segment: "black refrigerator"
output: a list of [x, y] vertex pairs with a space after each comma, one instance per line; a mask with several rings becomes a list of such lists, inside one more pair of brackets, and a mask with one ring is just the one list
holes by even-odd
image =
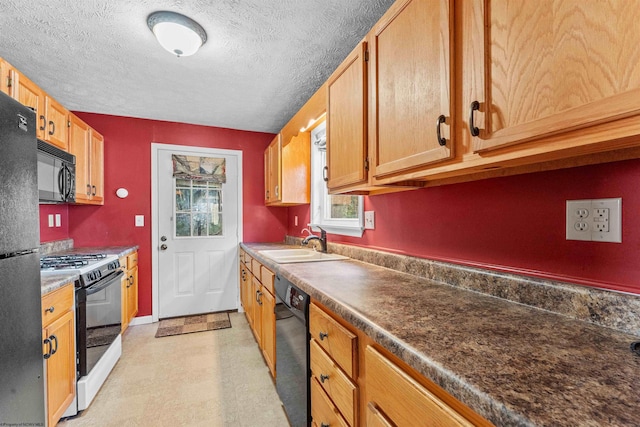
[[37, 174], [36, 116], [34, 112], [0, 91], [0, 341], [0, 425], [45, 425], [45, 397], [43, 373], [41, 286], [38, 248], [40, 243]]

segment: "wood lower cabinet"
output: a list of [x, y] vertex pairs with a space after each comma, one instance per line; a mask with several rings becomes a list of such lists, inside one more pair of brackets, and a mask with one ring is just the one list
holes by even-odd
[[76, 203], [81, 204], [87, 204], [100, 205], [104, 204], [104, 141], [103, 137], [75, 115], [70, 113], [69, 116], [69, 152], [76, 156]]
[[[343, 325], [332, 315], [324, 310], [315, 303], [311, 303], [309, 308], [310, 364], [312, 388], [312, 405], [311, 412], [314, 423], [318, 425], [331, 425], [330, 420], [350, 426], [359, 426], [359, 388], [357, 384], [358, 372], [358, 343], [357, 336]], [[321, 408], [314, 408], [314, 401]], [[314, 385], [318, 387], [314, 394]]]
[[371, 346], [367, 346], [365, 351], [366, 391], [368, 403], [378, 409], [378, 418], [387, 419], [398, 427], [412, 427], [417, 425], [445, 427], [458, 427], [465, 426], [469, 427], [473, 425], [392, 362]]
[[121, 292], [122, 308], [122, 334], [127, 329], [132, 319], [137, 315], [138, 309], [138, 252], [136, 251], [124, 257], [120, 257], [120, 263], [125, 273], [121, 280], [121, 284], [122, 288]]
[[240, 250], [240, 291], [241, 301], [249, 324], [267, 365], [274, 379], [276, 374], [275, 311], [275, 299], [273, 287], [274, 273], [263, 265], [257, 260], [252, 258], [242, 250]]
[[70, 283], [42, 297], [43, 339], [43, 349], [45, 369], [46, 402], [47, 418], [47, 425], [51, 427], [55, 426], [76, 395], [76, 363], [75, 330], [74, 293], [74, 285]]
[[477, 426], [490, 427], [490, 423], [435, 384], [383, 349], [368, 336], [315, 300], [309, 306], [311, 390], [311, 413], [314, 426], [350, 426], [377, 427], [434, 426], [443, 427]]

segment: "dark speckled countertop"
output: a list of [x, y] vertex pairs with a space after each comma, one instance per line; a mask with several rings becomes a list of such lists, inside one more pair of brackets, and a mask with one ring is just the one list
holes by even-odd
[[[633, 334], [462, 288], [426, 278], [355, 260], [291, 264], [278, 264], [260, 255], [260, 250], [290, 247], [279, 244], [242, 244], [243, 248], [269, 268], [288, 279], [410, 365], [497, 426], [640, 426], [640, 358], [630, 351], [630, 343], [640, 338]], [[636, 308], [635, 298], [629, 305]]]

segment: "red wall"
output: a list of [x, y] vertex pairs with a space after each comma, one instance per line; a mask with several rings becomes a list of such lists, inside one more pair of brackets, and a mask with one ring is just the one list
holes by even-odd
[[[95, 246], [139, 245], [139, 316], [150, 315], [152, 310], [151, 291], [151, 142], [239, 150], [243, 151], [243, 225], [244, 241], [259, 242], [282, 241], [286, 232], [287, 210], [282, 208], [266, 208], [263, 203], [264, 175], [263, 152], [273, 138], [272, 134], [250, 132], [194, 125], [84, 113], [76, 114], [105, 137], [105, 206], [69, 206], [69, 237], [73, 238], [76, 247]], [[121, 187], [128, 188], [129, 196], [124, 199], [118, 199], [114, 192]], [[145, 227], [134, 227], [134, 215], [145, 215]]]
[[[640, 223], [637, 218], [640, 211], [640, 159], [621, 162], [478, 181], [365, 198], [365, 210], [374, 210], [376, 230], [366, 230], [362, 238], [352, 238], [330, 235], [329, 240], [376, 248], [428, 258], [437, 259], [576, 282], [586, 285], [640, 293], [640, 271], [637, 266], [640, 259]], [[621, 197], [622, 196], [622, 243], [603, 243], [565, 240], [565, 200]], [[297, 237], [309, 219], [309, 206], [290, 208], [288, 233]], [[292, 225], [297, 214], [299, 227]]]
[[[64, 239], [68, 238], [69, 234], [68, 205], [62, 204], [58, 205], [40, 205], [40, 242], [46, 242]], [[48, 222], [48, 215], [52, 214], [55, 215], [60, 213], [61, 219], [61, 227], [55, 227], [55, 221], [54, 223], [54, 227], [49, 227]]]

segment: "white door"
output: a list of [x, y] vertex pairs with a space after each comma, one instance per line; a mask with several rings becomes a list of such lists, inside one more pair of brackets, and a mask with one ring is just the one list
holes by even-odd
[[[238, 308], [238, 270], [237, 266], [239, 205], [238, 182], [238, 155], [229, 155], [229, 150], [200, 149], [200, 152], [182, 151], [171, 148], [161, 149], [157, 149], [157, 236], [156, 240], [158, 283], [158, 318], [164, 318], [228, 310]], [[220, 186], [210, 183], [173, 177], [172, 154], [222, 158], [226, 159], [226, 182]]]

